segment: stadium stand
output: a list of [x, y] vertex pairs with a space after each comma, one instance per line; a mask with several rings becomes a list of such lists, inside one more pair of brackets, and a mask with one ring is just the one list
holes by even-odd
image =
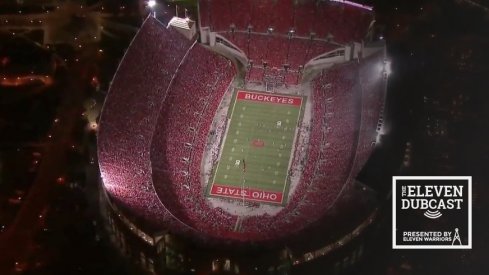
[[317, 1], [311, 0], [305, 1], [277, 0], [201, 0], [200, 5], [201, 23], [203, 27], [210, 26], [213, 32], [230, 32], [232, 25], [236, 31], [246, 31], [250, 25], [254, 33], [266, 33], [272, 30], [273, 34], [286, 35], [290, 30], [294, 30], [296, 36], [309, 38], [313, 32], [316, 38], [323, 39], [330, 39], [335, 42], [343, 44], [355, 41], [361, 41], [366, 32], [372, 18], [371, 12], [367, 10], [327, 1]]
[[310, 44], [308, 48], [307, 55], [306, 59], [308, 60], [318, 56], [324, 53], [326, 53], [333, 50], [337, 48], [340, 48], [336, 45], [330, 44], [323, 41], [311, 40]]
[[[213, 116], [217, 109], [224, 93], [230, 84], [235, 72], [229, 61], [207, 50], [199, 44], [194, 44], [188, 55], [180, 67], [161, 110], [151, 152], [151, 160], [153, 164], [153, 171], [154, 183], [156, 191], [161, 198], [165, 198], [165, 202], [168, 208], [183, 221], [196, 228], [202, 228], [214, 232], [218, 230], [231, 231], [236, 218], [221, 210], [209, 207], [202, 195], [204, 192], [200, 174], [203, 153]], [[206, 219], [201, 218], [208, 215]]]
[[377, 137], [379, 134], [377, 130], [378, 123], [382, 116], [385, 96], [385, 80], [383, 77], [383, 72], [379, 69], [384, 62], [384, 53], [380, 52], [362, 61], [359, 73], [360, 77], [360, 83], [362, 91], [362, 117], [359, 132], [359, 139], [357, 152], [352, 174], [357, 174], [367, 161], [370, 155], [373, 151], [377, 141]]
[[231, 1], [223, 0], [214, 0], [209, 3], [211, 14], [210, 18], [211, 20], [211, 28], [214, 30], [221, 30], [226, 31], [230, 30], [230, 27], [232, 23], [233, 15], [231, 12], [230, 6], [232, 5]]
[[315, 1], [305, 1], [300, 7], [295, 9], [295, 17], [294, 28], [296, 35], [301, 36], [309, 37], [311, 32], [313, 32], [313, 25], [310, 23], [313, 22], [316, 15], [316, 8]]
[[234, 2], [231, 6], [232, 13], [235, 26], [236, 30], [247, 30], [248, 27], [251, 23], [251, 1], [234, 1]]
[[[124, 210], [154, 228], [192, 235], [202, 240], [231, 238], [239, 241], [275, 239], [289, 235], [320, 219], [335, 202], [346, 184], [351, 183], [372, 152], [382, 111], [385, 89], [382, 75], [377, 68], [383, 57], [383, 52], [368, 58], [335, 65], [320, 72], [312, 81], [309, 101], [311, 121], [310, 127], [298, 129], [308, 138], [303, 164], [293, 157], [294, 166], [301, 167], [300, 179], [283, 208], [275, 215], [238, 216], [220, 207], [214, 207], [204, 195], [206, 191], [203, 165], [212, 123], [223, 98], [237, 74], [236, 69], [230, 61], [193, 40], [189, 41], [172, 28], [149, 16], [142, 26], [124, 57], [113, 81], [104, 107], [98, 139], [100, 169], [106, 189], [111, 199]], [[311, 58], [336, 49], [352, 41], [361, 42], [371, 19], [371, 12], [327, 1], [257, 0], [244, 1], [232, 0], [200, 0], [199, 5], [201, 27], [208, 26], [244, 51], [250, 59], [244, 81], [263, 84], [265, 88], [300, 84], [302, 68]], [[296, 143], [294, 154], [299, 154]]]
[[294, 20], [294, 16], [295, 6], [293, 5], [283, 5], [280, 1], [275, 4], [271, 13], [273, 17], [272, 18], [271, 26], [274, 32], [284, 34], [288, 32], [293, 28], [292, 24]]
[[199, 2], [199, 15], [200, 25], [203, 26], [211, 26], [210, 11], [210, 1], [206, 0], [202, 0], [200, 1]]
[[[356, 149], [356, 130], [358, 126], [360, 115], [358, 101], [360, 95], [355, 87], [355, 82], [357, 82], [357, 64], [353, 63], [333, 68], [326, 72], [317, 80], [316, 84], [315, 95], [325, 93], [326, 98], [323, 102], [325, 106], [325, 112], [321, 118], [324, 122], [321, 130], [322, 140], [319, 144], [323, 145], [320, 149], [319, 156], [320, 158], [316, 165], [313, 178], [313, 186], [318, 189], [309, 193], [311, 196], [328, 197], [328, 195], [337, 196], [335, 195], [344, 184], [351, 168], [351, 164], [354, 153]], [[328, 208], [328, 205], [322, 204], [320, 207]], [[327, 185], [323, 184], [325, 182], [329, 183]]]
[[255, 65], [262, 65], [266, 63], [268, 67], [281, 68], [287, 64], [290, 70], [297, 71], [299, 66], [303, 66], [311, 59], [321, 54], [331, 51], [340, 47], [340, 46], [321, 40], [315, 40], [308, 38], [304, 38], [281, 36], [270, 34], [258, 34], [243, 32], [227, 32], [220, 34], [241, 49]]
[[302, 65], [303, 66], [307, 61], [307, 54], [311, 43], [311, 39], [290, 39], [289, 50], [287, 56], [287, 62], [290, 66], [292, 68], [297, 68]]
[[149, 151], [154, 126], [157, 120], [157, 114], [176, 70], [192, 43], [174, 30], [165, 28], [156, 19], [149, 17], [144, 23], [123, 59], [110, 88], [109, 98], [104, 105], [104, 113], [101, 118], [101, 124], [98, 135], [99, 161], [101, 172], [106, 189], [112, 198], [124, 209], [128, 209], [137, 217], [145, 219], [152, 217], [158, 217], [159, 223], [179, 228], [184, 232], [190, 229], [180, 224], [164, 206], [157, 197], [152, 183]]

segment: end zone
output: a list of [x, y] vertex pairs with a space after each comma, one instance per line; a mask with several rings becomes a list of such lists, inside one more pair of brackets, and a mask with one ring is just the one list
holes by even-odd
[[246, 100], [262, 102], [280, 104], [292, 105], [294, 106], [301, 107], [302, 103], [302, 98], [300, 97], [280, 95], [270, 94], [266, 94], [262, 93], [239, 90], [238, 91], [237, 100]]
[[255, 201], [259, 201], [271, 203], [276, 203], [281, 204], [283, 199], [283, 192], [276, 192], [247, 188], [243, 189], [239, 187], [234, 187], [223, 185], [217, 184], [219, 183], [214, 183], [211, 189], [210, 194], [214, 196], [233, 198], [236, 198]]

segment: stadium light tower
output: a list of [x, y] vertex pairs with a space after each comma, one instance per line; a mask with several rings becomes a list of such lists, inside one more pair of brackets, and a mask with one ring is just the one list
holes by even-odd
[[391, 62], [389, 60], [385, 60], [384, 63], [384, 70], [388, 77], [392, 72], [391, 67]]
[[156, 5], [156, 1], [154, 0], [150, 0], [147, 2], [147, 6], [150, 8], [154, 8]]
[[147, 7], [151, 10], [150, 12], [154, 15], [152, 16], [156, 18], [156, 12], [155, 8], [157, 4], [155, 0], [150, 0], [148, 1], [147, 2]]

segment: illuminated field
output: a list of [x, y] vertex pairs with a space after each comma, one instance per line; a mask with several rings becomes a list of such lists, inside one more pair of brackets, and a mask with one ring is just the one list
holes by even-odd
[[238, 90], [232, 103], [230, 120], [218, 164], [216, 166], [213, 179], [208, 188], [208, 194], [212, 196], [226, 197], [244, 200], [266, 202], [276, 204], [284, 204], [286, 200], [286, 195], [288, 188], [288, 171], [292, 156], [298, 122], [301, 116], [303, 101], [302, 97]]

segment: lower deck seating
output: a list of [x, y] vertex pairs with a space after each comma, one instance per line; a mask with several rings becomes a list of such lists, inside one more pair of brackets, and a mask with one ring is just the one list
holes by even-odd
[[202, 194], [204, 193], [201, 177], [201, 167], [202, 159], [210, 126], [221, 99], [228, 87], [234, 75], [234, 69], [228, 60], [215, 54], [196, 44], [191, 50], [180, 68], [161, 110], [151, 152], [155, 187], [160, 197], [165, 198], [165, 205], [180, 219], [195, 228], [204, 228], [208, 230], [215, 230], [230, 231], [237, 218], [219, 209], [211, 208]]

